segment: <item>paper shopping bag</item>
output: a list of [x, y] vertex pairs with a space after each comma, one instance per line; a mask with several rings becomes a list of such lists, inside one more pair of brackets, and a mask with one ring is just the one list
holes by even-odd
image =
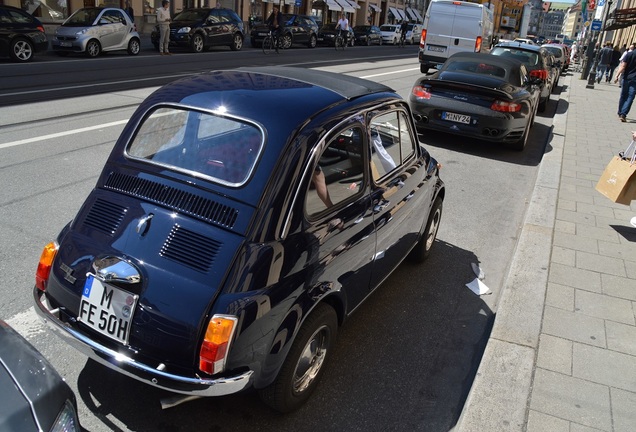
[[631, 201], [636, 199], [636, 163], [632, 163], [629, 159], [625, 159], [615, 156], [607, 165], [596, 186], [596, 190], [598, 191], [614, 202], [627, 205], [630, 205]]

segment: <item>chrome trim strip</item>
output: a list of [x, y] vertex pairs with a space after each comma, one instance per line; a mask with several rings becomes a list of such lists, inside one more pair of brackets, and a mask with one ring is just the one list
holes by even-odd
[[76, 349], [99, 363], [125, 375], [152, 386], [176, 393], [208, 397], [232, 394], [242, 390], [251, 384], [253, 371], [248, 371], [239, 375], [214, 379], [192, 378], [171, 374], [138, 362], [131, 358], [101, 345], [90, 339], [60, 320], [55, 311], [48, 307], [48, 303], [44, 292], [35, 287], [33, 292], [37, 314], [51, 330]]

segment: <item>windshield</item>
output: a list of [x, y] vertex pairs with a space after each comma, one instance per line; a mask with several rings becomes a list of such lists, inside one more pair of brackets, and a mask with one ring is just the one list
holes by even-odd
[[65, 26], [92, 26], [96, 19], [99, 14], [102, 10], [101, 8], [87, 8], [85, 9], [81, 9], [76, 12], [66, 20], [63, 24]]
[[139, 127], [134, 139], [127, 148], [128, 156], [188, 173], [210, 178], [219, 183], [230, 186], [240, 186], [246, 182], [254, 168], [263, 146], [263, 135], [260, 128], [246, 122], [210, 113], [175, 107], [159, 107], [147, 115]]
[[384, 25], [380, 27], [380, 30], [383, 31], [391, 32], [395, 31], [396, 27], [397, 26], [388, 25]]
[[206, 19], [208, 15], [208, 10], [199, 10], [192, 9], [188, 10], [185, 10], [181, 12], [174, 17], [174, 21], [198, 21]]

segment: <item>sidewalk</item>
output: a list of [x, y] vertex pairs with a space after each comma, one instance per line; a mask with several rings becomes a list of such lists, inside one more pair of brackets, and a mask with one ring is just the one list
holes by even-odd
[[618, 85], [601, 82], [592, 89], [586, 89], [587, 82], [578, 74], [562, 77], [560, 83], [564, 87], [559, 100], [552, 133], [539, 169], [535, 187], [508, 277], [498, 305], [493, 330], [456, 430], [462, 432], [489, 431], [565, 432], [636, 431], [636, 228], [631, 226], [630, 219], [636, 215], [636, 200], [630, 207], [613, 203], [593, 189], [611, 156], [626, 148], [636, 127], [636, 103], [626, 124], [618, 121], [617, 110], [620, 89]]

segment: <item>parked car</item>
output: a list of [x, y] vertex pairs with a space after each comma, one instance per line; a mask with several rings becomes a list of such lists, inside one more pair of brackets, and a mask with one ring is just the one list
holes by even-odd
[[523, 62], [528, 70], [531, 77], [539, 78], [539, 84], [541, 92], [539, 107], [540, 112], [545, 111], [552, 91], [557, 84], [559, 76], [558, 68], [554, 61], [553, 57], [548, 50], [537, 45], [533, 45], [517, 42], [506, 42], [497, 44], [491, 51], [490, 54], [499, 56], [503, 56], [516, 59]]
[[360, 25], [353, 28], [356, 44], [361, 45], [366, 45], [368, 46], [374, 44], [382, 45], [382, 35], [379, 27], [370, 25]]
[[[322, 26], [319, 30], [317, 34], [317, 43], [321, 45], [334, 46], [336, 35], [341, 31], [338, 29], [336, 29], [336, 23], [331, 23]], [[355, 36], [351, 26], [348, 31], [349, 32], [348, 39], [348, 46], [354, 46], [355, 42]]]
[[97, 57], [103, 52], [125, 50], [131, 55], [137, 55], [140, 50], [140, 38], [135, 25], [126, 12], [119, 8], [101, 7], [91, 7], [77, 10], [57, 28], [55, 35], [51, 42], [52, 49], [59, 55], [66, 55], [70, 53], [84, 53], [90, 57]]
[[441, 219], [445, 187], [439, 176], [440, 165], [419, 142], [408, 103], [386, 85], [350, 76], [302, 68], [264, 67], [207, 72], [178, 80], [159, 89], [140, 104], [117, 141], [94, 188], [75, 217], [45, 249], [37, 270], [34, 294], [37, 312], [57, 332], [99, 363], [148, 384], [188, 396], [221, 396], [254, 386], [266, 403], [282, 413], [300, 407], [314, 390], [331, 355], [339, 327], [357, 307], [407, 256], [418, 263], [431, 253]]
[[405, 39], [406, 43], [411, 44], [419, 44], [421, 37], [421, 27], [417, 24], [408, 24], [407, 31]]
[[[199, 53], [215, 46], [228, 46], [234, 51], [241, 50], [245, 35], [244, 24], [240, 17], [232, 9], [218, 8], [196, 8], [194, 9], [186, 9], [175, 15], [170, 24], [170, 45], [188, 48], [193, 52]], [[160, 34], [158, 24], [151, 33], [151, 40], [156, 49], [159, 50], [159, 42]]]
[[27, 62], [32, 61], [35, 53], [47, 50], [48, 46], [48, 42], [43, 25], [38, 19], [25, 12], [20, 9], [10, 6], [0, 5], [0, 55], [10, 57], [13, 61], [20, 62]]
[[565, 45], [561, 44], [545, 44], [541, 46], [548, 50], [555, 58], [555, 60], [560, 70], [560, 73], [565, 73], [569, 66], [570, 61], [570, 57], [568, 53], [568, 50]]
[[514, 42], [527, 44], [532, 45], [537, 45], [534, 40], [527, 38], [516, 38], [512, 41]]
[[523, 150], [527, 142], [530, 128], [534, 121], [539, 101], [539, 89], [537, 85], [541, 78], [531, 76], [522, 62], [499, 56], [465, 52], [452, 55], [444, 64], [440, 70], [417, 80], [412, 90], [409, 101], [417, 126], [422, 129], [431, 129], [467, 137], [503, 143], [516, 150]]
[[0, 429], [4, 432], [38, 432], [42, 431], [59, 432], [78, 432], [82, 431], [77, 415], [76, 399], [72, 390], [42, 354], [4, 321], [0, 320], [0, 381], [2, 385], [2, 392], [0, 396]]
[[386, 43], [395, 45], [399, 42], [401, 33], [400, 25], [385, 24], [385, 25], [380, 26], [380, 29], [383, 43]]
[[[311, 16], [306, 15], [282, 14], [284, 24], [281, 30], [282, 49], [288, 49], [294, 44], [304, 44], [313, 49], [317, 44], [317, 40], [318, 26]], [[250, 42], [253, 47], [260, 47], [264, 38], [268, 35], [269, 29], [267, 24], [255, 25], [250, 34]]]

